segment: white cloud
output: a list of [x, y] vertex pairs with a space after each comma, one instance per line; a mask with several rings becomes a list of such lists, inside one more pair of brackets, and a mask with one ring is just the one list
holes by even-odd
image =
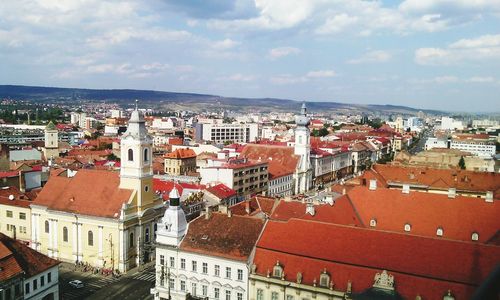
[[332, 77], [336, 76], [336, 73], [332, 70], [319, 70], [315, 71], [311, 71], [306, 74], [306, 77], [311, 78], [325, 78]]
[[308, 79], [304, 76], [298, 76], [300, 77], [290, 75], [288, 74], [284, 74], [282, 75], [274, 76], [270, 78], [270, 82], [273, 84], [280, 85], [286, 85], [290, 84], [303, 83], [308, 81]]
[[491, 77], [485, 77], [475, 76], [468, 79], [467, 78], [467, 82], [476, 83], [488, 83], [495, 82], [495, 78]]
[[228, 38], [225, 39], [220, 41], [213, 42], [212, 46], [214, 49], [221, 50], [227, 50], [235, 47], [241, 44], [238, 42]]
[[293, 47], [280, 47], [278, 48], [274, 48], [270, 50], [269, 51], [269, 55], [270, 57], [275, 59], [283, 57], [294, 54], [298, 54], [302, 51], [300, 49]]
[[236, 73], [229, 76], [223, 77], [218, 78], [218, 80], [223, 81], [229, 81], [242, 82], [246, 82], [253, 81], [255, 78], [255, 76], [251, 75], [244, 75], [240, 73]]
[[422, 65], [438, 65], [457, 64], [466, 61], [485, 61], [491, 59], [496, 59], [500, 58], [500, 35], [485, 35], [472, 39], [462, 39], [447, 46], [447, 48], [420, 48], [415, 51], [415, 62]]
[[366, 53], [362, 56], [356, 59], [352, 59], [347, 62], [351, 64], [374, 63], [380, 63], [389, 61], [391, 59], [391, 55], [389, 52], [380, 50], [373, 50], [375, 51], [370, 51]]
[[325, 21], [326, 22], [314, 31], [318, 34], [330, 34], [337, 33], [343, 31], [347, 27], [354, 24], [358, 21], [358, 17], [352, 16], [347, 15], [349, 14], [343, 13], [344, 14], [339, 14], [329, 18]]

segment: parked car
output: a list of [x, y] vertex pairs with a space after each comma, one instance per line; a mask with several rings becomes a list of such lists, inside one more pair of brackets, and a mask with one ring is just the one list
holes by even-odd
[[75, 288], [83, 288], [84, 286], [83, 282], [79, 280], [73, 280], [69, 282], [69, 285]]

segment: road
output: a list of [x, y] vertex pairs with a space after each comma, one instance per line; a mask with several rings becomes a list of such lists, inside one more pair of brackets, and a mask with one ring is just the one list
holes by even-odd
[[[145, 300], [154, 299], [149, 290], [155, 285], [155, 275], [154, 266], [139, 272], [125, 275], [118, 278], [113, 278], [110, 276], [103, 276], [93, 275], [87, 272], [74, 271], [67, 268], [60, 268], [59, 277], [61, 299], [65, 300], [82, 299], [96, 299], [100, 300], [123, 299], [131, 299]], [[78, 289], [74, 288], [67, 283], [75, 279], [81, 280], [84, 284], [84, 288]]]
[[408, 150], [409, 153], [413, 155], [424, 150], [425, 150], [425, 144], [427, 140], [430, 135], [429, 131], [425, 130], [421, 135], [419, 141]]

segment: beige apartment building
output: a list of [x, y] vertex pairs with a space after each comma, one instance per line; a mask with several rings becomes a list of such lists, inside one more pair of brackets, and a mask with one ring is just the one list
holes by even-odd
[[31, 202], [27, 195], [19, 191], [18, 187], [4, 187], [0, 189], [0, 231], [9, 237], [14, 238], [27, 244], [30, 242], [31, 227], [30, 208], [29, 206]]
[[164, 170], [166, 174], [173, 175], [186, 175], [190, 173], [196, 172], [196, 159], [197, 155], [193, 150], [189, 148], [185, 149], [180, 148], [170, 153], [164, 155]]

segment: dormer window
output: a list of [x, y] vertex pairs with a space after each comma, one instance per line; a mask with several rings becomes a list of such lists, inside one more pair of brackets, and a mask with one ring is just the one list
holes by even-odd
[[128, 161], [133, 161], [133, 155], [134, 157], [133, 152], [133, 151], [134, 150], [130, 149], [128, 151]]
[[275, 266], [273, 268], [273, 277], [281, 278], [283, 273], [283, 269], [279, 262], [280, 261], [277, 261]]
[[377, 220], [375, 219], [371, 219], [370, 222], [370, 227], [376, 227], [377, 224]]
[[438, 226], [436, 233], [437, 236], [443, 236], [443, 228], [439, 227]]
[[410, 232], [411, 230], [411, 224], [407, 223], [404, 225], [404, 231], [406, 232]]
[[320, 280], [319, 284], [321, 287], [325, 287], [328, 288], [330, 283], [330, 276], [326, 271], [326, 269], [324, 269], [320, 276]]
[[479, 238], [479, 234], [477, 232], [473, 232], [471, 237], [472, 241], [478, 241]]

